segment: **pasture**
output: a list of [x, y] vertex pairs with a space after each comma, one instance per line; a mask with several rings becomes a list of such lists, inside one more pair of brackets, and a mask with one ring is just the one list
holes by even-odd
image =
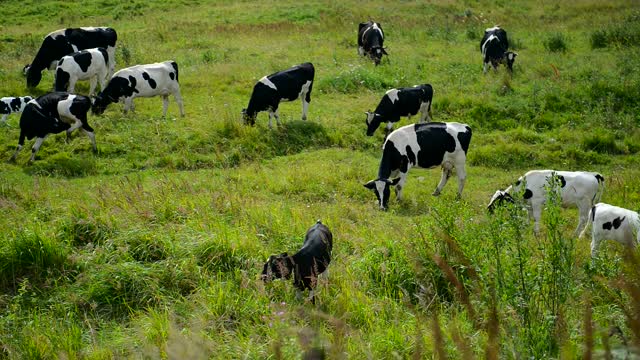
[[[535, 237], [525, 211], [507, 206], [490, 217], [485, 208], [495, 190], [504, 188], [530, 169], [584, 170], [602, 173], [607, 183], [602, 202], [640, 210], [640, 4], [633, 0], [581, 0], [569, 2], [505, 1], [356, 2], [155, 0], [23, 1], [3, 1], [4, 18], [0, 26], [0, 96], [42, 95], [52, 89], [53, 75], [47, 71], [35, 91], [27, 90], [21, 68], [32, 60], [46, 34], [63, 27], [110, 26], [117, 30], [116, 68], [174, 59], [178, 63], [186, 116], [180, 117], [173, 97], [163, 119], [161, 98], [135, 99], [136, 112], [124, 116], [121, 103], [111, 105], [102, 116], [89, 115], [99, 150], [94, 154], [86, 137], [76, 133], [68, 143], [63, 134], [49, 136], [29, 166], [29, 141], [15, 163], [8, 163], [18, 141], [20, 115], [12, 115], [0, 130], [0, 358], [22, 359], [199, 358], [301, 358], [322, 352], [333, 358], [577, 358], [619, 356], [640, 349], [640, 259], [613, 242], [603, 243], [598, 259], [590, 261], [589, 239], [576, 239], [577, 209], [561, 209], [551, 201], [544, 212], [541, 236]], [[461, 200], [455, 201], [456, 179], [451, 179], [439, 197], [431, 197], [441, 171], [412, 169], [400, 203], [392, 194], [388, 212], [378, 210], [373, 193], [361, 186], [377, 176], [384, 131], [367, 138], [364, 112], [375, 108], [386, 89], [423, 83], [433, 85], [433, 120], [468, 123], [474, 131], [467, 159], [467, 181]], [[300, 248], [305, 232], [318, 218], [333, 231], [334, 246], [329, 278], [318, 286], [315, 305], [296, 298], [292, 281], [263, 284], [258, 277], [267, 256]], [[316, 68], [308, 120], [300, 121], [301, 101], [280, 104], [281, 126], [270, 131], [266, 112], [259, 114], [254, 128], [241, 124], [241, 113], [260, 77], [310, 60]], [[503, 67], [483, 75], [479, 43], [485, 29], [499, 23], [508, 33], [512, 49], [518, 53], [512, 77]], [[388, 54], [379, 67], [357, 53], [357, 23], [372, 18], [383, 25]], [[75, 92], [88, 94], [89, 82], [80, 82]], [[619, 337], [609, 330], [619, 329], [629, 346]]]

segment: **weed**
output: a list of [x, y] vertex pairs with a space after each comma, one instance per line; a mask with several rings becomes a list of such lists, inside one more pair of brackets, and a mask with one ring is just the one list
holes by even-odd
[[551, 52], [560, 52], [565, 53], [568, 49], [568, 41], [566, 36], [562, 33], [555, 33], [550, 35], [545, 39], [544, 44], [545, 49]]

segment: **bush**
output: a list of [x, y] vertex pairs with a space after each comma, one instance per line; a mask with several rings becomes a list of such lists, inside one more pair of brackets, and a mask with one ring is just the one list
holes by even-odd
[[15, 290], [23, 278], [29, 278], [32, 283], [39, 283], [56, 278], [62, 274], [64, 270], [71, 267], [67, 257], [67, 248], [63, 245], [52, 239], [44, 237], [39, 234], [30, 232], [22, 232], [18, 234], [6, 237], [2, 240], [3, 246], [0, 252], [0, 289], [6, 289]]
[[67, 239], [72, 245], [77, 246], [85, 245], [91, 243], [96, 244], [101, 244], [111, 236], [114, 232], [107, 224], [97, 219], [91, 217], [80, 210], [76, 209], [71, 211], [72, 215], [68, 220], [64, 222], [60, 229], [59, 234], [61, 238]]
[[206, 271], [214, 273], [219, 272], [232, 272], [238, 269], [247, 269], [251, 267], [252, 263], [251, 252], [241, 247], [235, 246], [226, 241], [219, 239], [211, 239], [198, 246], [195, 252], [198, 265], [203, 267]]
[[568, 49], [567, 40], [565, 36], [561, 33], [556, 33], [549, 36], [544, 42], [544, 46], [548, 51], [553, 52], [566, 52]]
[[616, 142], [615, 137], [612, 133], [605, 130], [597, 130], [583, 139], [582, 145], [585, 150], [591, 150], [599, 153], [610, 154], [623, 154], [625, 149]]

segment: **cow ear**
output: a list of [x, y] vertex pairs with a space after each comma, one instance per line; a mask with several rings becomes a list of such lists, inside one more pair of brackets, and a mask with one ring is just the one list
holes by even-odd
[[284, 252], [280, 254], [280, 257], [286, 257], [284, 258], [288, 257], [288, 253], [286, 252]]
[[376, 189], [376, 187], [375, 180], [372, 180], [367, 183], [363, 185], [364, 187], [372, 190]]

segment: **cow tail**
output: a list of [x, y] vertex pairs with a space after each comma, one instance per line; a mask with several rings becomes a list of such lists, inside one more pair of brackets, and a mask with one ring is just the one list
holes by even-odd
[[176, 77], [176, 82], [180, 83], [179, 82], [179, 75], [178, 64], [174, 61], [172, 61], [171, 64], [175, 71]]
[[600, 200], [604, 191], [605, 187], [605, 181], [604, 177], [600, 174], [596, 172], [595, 176], [598, 182], [598, 189], [593, 199], [593, 204], [600, 202]]
[[580, 234], [578, 238], [580, 239], [584, 237], [586, 234], [589, 228], [593, 223], [595, 219], [596, 206], [594, 205], [591, 209], [589, 213], [587, 222], [583, 230]]

